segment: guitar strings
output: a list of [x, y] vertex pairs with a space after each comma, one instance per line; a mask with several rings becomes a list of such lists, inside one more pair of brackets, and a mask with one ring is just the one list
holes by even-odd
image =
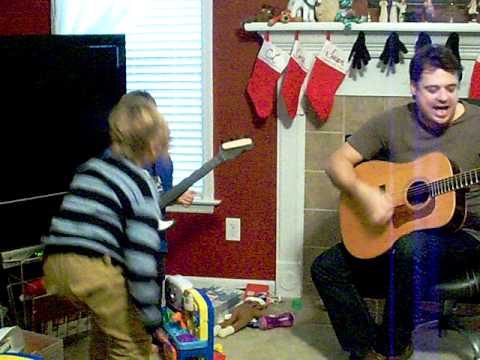
[[[479, 169], [474, 169], [461, 174], [458, 174], [451, 177], [434, 181], [429, 183], [425, 183], [420, 185], [414, 186], [406, 190], [409, 194], [414, 195], [420, 194], [428, 191], [430, 195], [432, 195], [431, 190], [435, 183], [441, 188], [443, 186], [447, 186], [451, 185], [455, 186], [457, 184], [453, 184], [454, 179], [460, 181], [461, 187], [464, 187], [462, 183], [463, 178], [465, 185], [471, 185], [477, 183], [479, 179], [477, 173]], [[405, 193], [405, 190], [389, 193], [392, 196]], [[466, 179], [468, 174], [470, 176], [470, 180]], [[473, 176], [475, 176], [476, 180], [477, 181], [473, 181]], [[446, 191], [448, 192], [455, 189], [453, 189]], [[443, 193], [442, 190], [439, 194]]]

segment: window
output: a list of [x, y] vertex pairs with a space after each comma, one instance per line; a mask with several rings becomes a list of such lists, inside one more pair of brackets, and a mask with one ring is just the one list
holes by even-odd
[[[171, 131], [171, 145], [170, 152], [174, 165], [174, 184], [185, 178], [212, 157], [212, 73], [211, 58], [212, 28], [211, 24], [212, 0], [178, 0], [172, 1], [150, 0], [58, 0], [53, 1], [52, 12], [53, 33], [60, 34], [126, 33], [127, 91], [138, 89], [149, 91], [156, 99], [160, 112], [165, 116]], [[211, 173], [195, 184], [194, 189], [205, 203], [213, 203], [213, 175]]]

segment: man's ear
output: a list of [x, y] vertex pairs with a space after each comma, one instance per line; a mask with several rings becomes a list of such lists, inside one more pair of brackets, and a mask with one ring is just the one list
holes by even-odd
[[410, 84], [410, 90], [413, 97], [417, 96], [416, 95], [417, 89], [417, 84], [413, 81], [411, 81]]

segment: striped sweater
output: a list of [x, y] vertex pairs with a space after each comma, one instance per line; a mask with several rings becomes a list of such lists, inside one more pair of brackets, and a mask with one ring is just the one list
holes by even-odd
[[161, 284], [157, 282], [163, 275], [160, 270], [161, 261], [160, 244], [161, 240], [157, 228], [161, 214], [158, 204], [158, 194], [154, 183], [146, 171], [125, 159], [108, 157], [104, 159], [92, 159], [80, 166], [71, 183], [69, 193], [65, 196], [58, 215], [52, 219], [49, 236], [42, 241], [49, 246], [68, 246], [86, 248], [111, 257], [124, 265], [130, 294], [141, 313], [143, 321], [147, 329], [152, 330], [160, 325], [162, 319], [160, 309]]

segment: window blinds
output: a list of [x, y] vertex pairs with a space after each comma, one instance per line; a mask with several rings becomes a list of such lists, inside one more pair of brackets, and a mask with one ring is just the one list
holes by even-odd
[[[142, 20], [126, 34], [127, 78], [127, 90], [146, 90], [155, 97], [159, 110], [165, 117], [170, 127], [171, 143], [170, 152], [174, 165], [174, 184], [188, 176], [204, 162], [204, 121], [205, 111], [204, 103], [206, 87], [203, 71], [204, 67], [204, 51], [202, 18], [203, 14], [202, 0], [186, 0], [164, 1], [147, 1], [149, 11], [143, 12]], [[194, 190], [203, 194], [203, 179], [195, 184]]]

